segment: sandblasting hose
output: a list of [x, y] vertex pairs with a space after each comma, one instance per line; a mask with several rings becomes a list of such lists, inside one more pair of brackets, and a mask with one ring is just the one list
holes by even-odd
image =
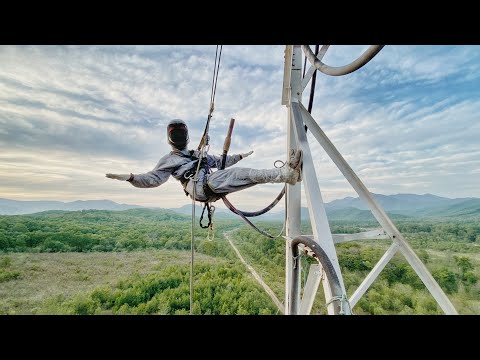
[[290, 307], [290, 312], [292, 315], [297, 306], [296, 301], [296, 297], [292, 295], [298, 284], [298, 280], [299, 278], [298, 273], [300, 270], [296, 260], [298, 258], [299, 248], [298, 250], [299, 244], [303, 244], [314, 252], [315, 257], [320, 263], [323, 269], [331, 289], [332, 295], [332, 299], [338, 300], [334, 306], [334, 314], [338, 315], [343, 313], [343, 301], [346, 301], [336, 272], [328, 256], [320, 246], [319, 244], [312, 239], [306, 236], [298, 236], [292, 240], [291, 247], [292, 245], [292, 252], [294, 263], [292, 274], [291, 298]]

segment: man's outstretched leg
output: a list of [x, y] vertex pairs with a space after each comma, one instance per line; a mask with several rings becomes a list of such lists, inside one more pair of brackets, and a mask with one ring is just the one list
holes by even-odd
[[222, 194], [234, 192], [248, 188], [257, 184], [268, 183], [286, 183], [294, 185], [301, 180], [302, 150], [297, 151], [293, 150], [290, 155], [290, 159], [287, 165], [281, 168], [275, 169], [230, 168], [223, 170], [219, 170], [215, 172], [208, 177], [208, 186], [216, 193]]

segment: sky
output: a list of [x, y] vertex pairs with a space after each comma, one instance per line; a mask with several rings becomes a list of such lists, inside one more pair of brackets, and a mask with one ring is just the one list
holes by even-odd
[[[110, 45], [106, 46], [0, 46], [0, 198], [19, 200], [58, 200], [63, 201], [107, 199], [122, 203], [168, 208], [190, 204], [179, 183], [172, 178], [159, 188], [139, 189], [128, 183], [106, 178], [105, 173], [142, 173], [151, 171], [160, 158], [171, 150], [166, 140], [166, 125], [171, 119], [180, 118], [188, 123], [192, 148], [197, 146], [208, 115], [212, 75], [216, 46], [139, 46]], [[480, 196], [480, 46], [462, 46], [386, 45], [372, 61], [356, 72], [338, 78], [318, 73], [312, 115], [370, 191], [387, 195], [400, 193], [431, 194], [452, 198]], [[221, 154], [230, 118], [236, 118], [230, 154], [254, 151], [252, 155], [235, 166], [272, 169], [274, 161], [286, 159], [287, 109], [281, 102], [285, 46], [225, 45], [223, 49], [213, 116], [210, 127], [210, 154]], [[324, 202], [357, 195], [315, 139], [308, 134], [322, 196]], [[269, 204], [282, 189], [282, 184], [262, 184], [229, 196], [230, 201], [243, 210], [256, 210]], [[346, 65], [358, 57], [368, 46], [331, 45], [323, 61], [332, 66]], [[306, 107], [309, 94], [309, 85], [302, 96]]]

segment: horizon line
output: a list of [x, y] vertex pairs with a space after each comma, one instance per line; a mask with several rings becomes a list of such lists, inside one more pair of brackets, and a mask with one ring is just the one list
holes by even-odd
[[[136, 204], [124, 203], [117, 202], [113, 200], [102, 198], [104, 199], [92, 199], [82, 200], [80, 199], [68, 201], [58, 200], [50, 200], [52, 199], [44, 200], [20, 200], [8, 198], [0, 197], [0, 200], [14, 201], [21, 202], [58, 202], [66, 204], [71, 203], [77, 202], [98, 201], [107, 201], [112, 202], [119, 205], [136, 206], [147, 208], [152, 208], [165, 209], [164, 207], [152, 206], [140, 205]], [[370, 194], [377, 195], [388, 196], [407, 195], [424, 196], [428, 196], [428, 195], [437, 197], [451, 200], [464, 199], [480, 199], [472, 196], [468, 197], [460, 197], [452, 198], [444, 196], [441, 196], [430, 193], [419, 194], [411, 193], [400, 193], [385, 195], [386, 194], [374, 193], [373, 192]], [[356, 197], [352, 196], [348, 196], [341, 198], [335, 199], [328, 202], [323, 202], [326, 204], [339, 200], [349, 199], [347, 198], [355, 199], [359, 198], [358, 194]], [[171, 209], [171, 207], [167, 207], [166, 209]], [[178, 208], [184, 207], [183, 205]]]

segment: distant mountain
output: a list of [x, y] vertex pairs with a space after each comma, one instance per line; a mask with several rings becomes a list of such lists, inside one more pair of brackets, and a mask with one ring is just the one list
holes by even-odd
[[[331, 210], [327, 209], [327, 215], [329, 220], [340, 221], [350, 221], [354, 220], [359, 221], [375, 221], [374, 217], [370, 210], [362, 210], [351, 207], [340, 209], [335, 209]], [[396, 220], [405, 220], [411, 218], [411, 217], [405, 215], [387, 212], [390, 218]]]
[[[386, 210], [404, 210], [411, 211], [414, 209], [419, 208], [436, 207], [447, 203], [454, 200], [429, 194], [422, 195], [410, 194], [404, 194], [388, 195], [376, 194], [372, 194], [379, 204]], [[348, 207], [352, 207], [364, 210], [368, 210], [367, 206], [360, 198], [346, 197], [346, 198], [333, 201], [327, 204], [327, 207], [331, 209], [339, 209]]]
[[[403, 194], [389, 195], [373, 194], [374, 197], [384, 210], [390, 213], [397, 213], [395, 214], [417, 217], [442, 217], [461, 216], [465, 215], [472, 216], [476, 216], [480, 215], [480, 199], [476, 198], [459, 198], [453, 199], [437, 196], [430, 194], [421, 195], [413, 194]], [[327, 211], [331, 211], [348, 208], [356, 208], [362, 210], [368, 210], [366, 204], [359, 198], [347, 197], [347, 198], [336, 200], [326, 204]]]
[[[427, 194], [423, 195], [409, 194], [384, 195], [378, 194], [373, 194], [376, 200], [393, 219], [422, 218], [431, 218], [435, 217], [448, 218], [456, 218], [460, 217], [464, 219], [480, 218], [480, 198], [459, 198], [453, 199]], [[119, 204], [109, 200], [93, 200], [68, 202], [52, 201], [20, 201], [4, 199], [0, 199], [0, 215], [6, 215], [27, 214], [51, 210], [73, 211], [94, 209], [99, 210], [111, 210], [115, 211], [139, 208], [145, 208], [138, 205]], [[332, 220], [368, 220], [373, 218], [366, 204], [358, 198], [346, 197], [346, 198], [333, 201], [325, 204], [328, 217]], [[275, 209], [253, 220], [280, 221], [284, 220], [284, 212]], [[238, 219], [237, 215], [224, 208], [216, 207], [215, 216], [220, 219]], [[191, 204], [176, 208], [167, 209], [182, 215], [191, 215]], [[302, 206], [301, 219], [309, 219], [308, 208]], [[196, 204], [196, 215], [200, 216], [203, 207]], [[252, 209], [245, 208], [244, 210], [252, 211]]]
[[417, 211], [417, 216], [430, 217], [460, 217], [464, 219], [473, 218], [480, 218], [480, 199], [472, 198], [468, 199], [460, 199], [463, 201], [454, 202], [440, 206], [436, 208], [432, 208], [422, 209]]
[[[480, 218], [480, 199], [476, 198], [459, 198], [453, 199], [427, 194], [423, 195], [409, 194], [384, 195], [378, 194], [373, 194], [377, 201], [392, 219], [396, 220], [412, 218], [431, 218], [435, 217], [448, 218], [461, 217], [465, 219]], [[373, 216], [365, 203], [357, 197], [345, 197], [347, 198], [332, 201], [324, 204], [329, 220], [374, 220]], [[269, 213], [269, 220], [282, 220], [284, 216], [282, 212]], [[309, 218], [308, 207], [301, 207], [301, 219], [306, 220]]]
[[[449, 218], [453, 217], [472, 218], [480, 218], [480, 199], [476, 198], [459, 198], [453, 199], [437, 196], [430, 194], [421, 195], [413, 194], [399, 194], [391, 195], [373, 194], [377, 201], [392, 219], [397, 220], [412, 218], [427, 218], [436, 217]], [[333, 201], [325, 204], [327, 215], [330, 220], [346, 221], [353, 220], [375, 220], [367, 206], [360, 198], [346, 197], [346, 198]], [[285, 212], [273, 210], [255, 219], [269, 221], [283, 221]], [[237, 216], [228, 210], [218, 208], [215, 215], [220, 217], [229, 218], [234, 218]], [[191, 215], [191, 205], [186, 205], [180, 208], [169, 209], [182, 214]], [[305, 220], [309, 219], [308, 207], [301, 207], [301, 219]], [[201, 207], [197, 206], [197, 214], [201, 211]]]
[[352, 220], [363, 221], [374, 221], [375, 219], [371, 212], [367, 210], [362, 210], [352, 207], [348, 207], [346, 208], [330, 210], [327, 210], [327, 215], [329, 220], [344, 221]]
[[137, 205], [119, 204], [110, 200], [87, 200], [85, 201], [79, 200], [71, 202], [51, 201], [19, 201], [0, 198], [0, 215], [13, 215], [28, 214], [51, 210], [75, 211], [96, 209], [97, 210], [108, 210], [117, 211], [138, 208], [142, 208], [142, 206]]

